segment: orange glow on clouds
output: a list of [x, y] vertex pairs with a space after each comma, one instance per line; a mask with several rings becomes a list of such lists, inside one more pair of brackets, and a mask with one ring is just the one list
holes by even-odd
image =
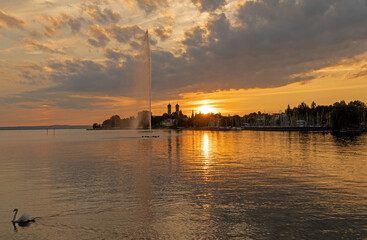
[[284, 86], [273, 88], [259, 89], [261, 88], [249, 89], [241, 89], [219, 90], [214, 92], [206, 93], [202, 92], [186, 93], [181, 94], [181, 105], [186, 113], [190, 113], [192, 109], [197, 109], [202, 112], [219, 112], [223, 114], [237, 114], [242, 115], [258, 111], [272, 113], [280, 112], [285, 110], [288, 104], [291, 106], [297, 106], [303, 101], [310, 105], [314, 101], [320, 105], [328, 105], [341, 100], [349, 101], [356, 100], [367, 102], [367, 79], [367, 53], [350, 59], [344, 59], [339, 64], [306, 73], [300, 74], [297, 76], [307, 77], [311, 77], [312, 80], [294, 83]]
[[[184, 114], [190, 116], [192, 111], [205, 113], [209, 112], [242, 116], [249, 113], [258, 111], [272, 113], [284, 111], [288, 104], [292, 107], [298, 105], [303, 101], [310, 105], [314, 100], [316, 104], [327, 105], [342, 100], [348, 101], [359, 100], [367, 103], [367, 53], [351, 59], [345, 59], [336, 65], [298, 75], [312, 78], [308, 82], [299, 82], [280, 87], [261, 89], [242, 89], [220, 90], [208, 93], [200, 92], [190, 92], [180, 94], [177, 100]], [[30, 102], [21, 104], [13, 103], [0, 106], [0, 112], [4, 113], [0, 119], [0, 126], [39, 125], [65, 124], [76, 125], [90, 125], [96, 122], [101, 123], [106, 119], [115, 114], [125, 117], [136, 115], [137, 106], [141, 104], [130, 98], [124, 97], [93, 96], [85, 95], [67, 95], [71, 97], [83, 99], [95, 99], [106, 100], [106, 102], [96, 102], [92, 109], [64, 109], [45, 102], [39, 104]], [[152, 107], [153, 115], [160, 115], [168, 111], [166, 107], [169, 101], [165, 100], [155, 101], [153, 98]]]

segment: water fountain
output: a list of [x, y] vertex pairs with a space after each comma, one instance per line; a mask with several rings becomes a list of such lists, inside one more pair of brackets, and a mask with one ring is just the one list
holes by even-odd
[[149, 135], [141, 136], [144, 138], [150, 138], [155, 137], [153, 138], [160, 137], [152, 135], [152, 125], [151, 118], [152, 120], [151, 107], [151, 82], [152, 78], [151, 67], [151, 53], [149, 39], [149, 34], [147, 30], [143, 40], [142, 50], [142, 54], [140, 55], [138, 60], [140, 64], [136, 70], [136, 77], [135, 82], [136, 86], [135, 87], [137, 99], [144, 99], [148, 94], [148, 104], [149, 108], [148, 112], [148, 116], [146, 116], [146, 112], [142, 111], [140, 115], [139, 113], [137, 119], [137, 124], [144, 121], [146, 117], [148, 118], [149, 126]]

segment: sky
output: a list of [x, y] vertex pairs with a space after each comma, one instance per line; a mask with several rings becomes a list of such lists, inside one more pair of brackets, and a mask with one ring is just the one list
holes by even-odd
[[102, 121], [115, 114], [125, 117], [135, 115], [138, 106], [135, 93], [136, 59], [141, 51], [145, 30], [149, 32], [150, 38], [152, 65], [152, 115], [160, 115], [166, 112], [166, 105], [179, 103], [184, 113], [190, 115], [192, 110], [197, 111], [207, 109], [224, 114], [246, 114], [256, 111], [275, 113], [282, 111], [289, 105], [296, 106], [303, 101], [310, 105], [313, 100], [318, 104], [332, 104], [337, 101], [367, 100], [367, 0], [361, 0], [143, 0], [107, 0], [101, 1], [57, 0], [0, 0], [0, 126], [48, 125], [55, 124], [90, 124]]

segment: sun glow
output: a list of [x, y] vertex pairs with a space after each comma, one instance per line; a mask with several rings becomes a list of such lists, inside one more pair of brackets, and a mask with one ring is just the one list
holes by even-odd
[[212, 113], [213, 112], [214, 114], [215, 108], [211, 107], [213, 106], [208, 105], [204, 105], [202, 106], [201, 106], [198, 108], [199, 112], [206, 114], [208, 113]]

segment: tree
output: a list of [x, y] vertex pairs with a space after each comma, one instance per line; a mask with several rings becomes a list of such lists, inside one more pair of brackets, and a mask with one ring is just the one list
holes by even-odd
[[306, 121], [306, 116], [309, 110], [309, 106], [304, 102], [302, 102], [298, 107], [299, 114], [300, 114], [304, 121], [305, 119]]
[[313, 101], [311, 105], [311, 108], [314, 109], [316, 108], [316, 103]]
[[108, 119], [104, 121], [102, 125], [102, 128], [110, 128], [111, 126], [111, 121], [112, 120]]
[[316, 106], [317, 106], [315, 102], [313, 101], [311, 105], [311, 109], [312, 123], [314, 127], [316, 124], [317, 113]]
[[115, 128], [116, 127], [120, 128], [118, 127], [120, 127], [120, 123], [121, 121], [120, 116], [116, 115], [115, 115], [110, 118], [111, 122], [111, 127]]
[[361, 110], [363, 111], [367, 111], [367, 107], [365, 103], [361, 101], [357, 100], [353, 101], [352, 100], [349, 104], [349, 105], [353, 105], [357, 107]]
[[335, 129], [342, 129], [354, 127], [354, 128], [359, 126], [359, 122], [360, 116], [359, 118], [360, 109], [356, 106], [352, 104], [348, 104], [348, 105], [343, 101], [339, 102], [341, 103], [335, 103], [334, 105], [334, 109], [332, 110], [331, 115], [332, 127]]
[[101, 128], [101, 125], [97, 123], [94, 123], [93, 125], [93, 129], [97, 129]]

